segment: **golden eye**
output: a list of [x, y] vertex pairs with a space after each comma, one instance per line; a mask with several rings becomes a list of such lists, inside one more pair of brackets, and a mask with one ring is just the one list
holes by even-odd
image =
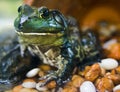
[[42, 7], [38, 9], [39, 12], [41, 17], [44, 18], [48, 17], [49, 15], [49, 9], [45, 7]]

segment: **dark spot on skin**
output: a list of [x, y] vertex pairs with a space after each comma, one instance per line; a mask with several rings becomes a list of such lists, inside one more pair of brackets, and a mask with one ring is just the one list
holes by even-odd
[[18, 9], [18, 12], [20, 12], [22, 8], [21, 5]]
[[30, 17], [28, 17], [28, 19], [33, 19]]
[[22, 24], [19, 23], [18, 26], [19, 29], [22, 29]]

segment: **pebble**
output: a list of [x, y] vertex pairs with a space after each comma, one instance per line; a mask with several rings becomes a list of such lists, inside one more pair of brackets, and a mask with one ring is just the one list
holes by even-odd
[[20, 92], [20, 90], [24, 87], [22, 85], [18, 85], [13, 88], [13, 92]]
[[116, 39], [112, 39], [103, 44], [103, 48], [106, 49], [108, 49], [110, 45], [117, 43], [117, 40]]
[[21, 92], [38, 92], [38, 91], [34, 89], [24, 88], [19, 91]]
[[36, 76], [40, 70], [39, 68], [35, 68], [31, 70], [26, 74], [26, 77], [30, 78]]
[[120, 84], [118, 85], [113, 88], [113, 92], [118, 91], [116, 90], [120, 90]]
[[80, 92], [96, 92], [96, 89], [94, 85], [91, 81], [85, 81], [85, 83], [84, 81], [80, 87]]
[[99, 63], [101, 67], [107, 70], [111, 70], [117, 67], [118, 67], [118, 63], [115, 59], [109, 58], [105, 58], [107, 59], [103, 59], [102, 58], [101, 63]]
[[36, 82], [34, 80], [30, 79], [26, 79], [22, 84], [23, 87], [28, 88], [35, 88], [36, 86]]

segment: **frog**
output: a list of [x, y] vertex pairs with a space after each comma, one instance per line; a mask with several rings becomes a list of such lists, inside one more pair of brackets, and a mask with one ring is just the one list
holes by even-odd
[[[83, 34], [80, 30], [77, 20], [74, 18], [69, 16], [67, 17], [62, 14], [59, 10], [55, 9], [48, 9], [47, 7], [43, 6], [42, 6], [38, 8], [29, 6], [30, 5], [23, 4], [25, 5], [21, 5], [18, 9], [18, 16], [15, 20], [14, 24], [15, 28], [15, 31], [18, 36], [20, 45], [21, 52], [21, 56], [23, 56], [24, 58], [25, 50], [27, 50], [33, 55], [34, 55], [38, 56], [43, 63], [48, 65], [53, 66], [57, 68], [57, 70], [49, 72], [48, 74], [40, 78], [39, 80], [46, 80], [39, 86], [44, 86], [50, 82], [54, 80], [56, 82], [57, 86], [61, 86], [67, 82], [72, 74], [75, 68], [75, 67], [82, 66], [81, 63], [84, 63], [84, 60], [91, 57], [97, 57], [95, 56], [99, 53], [99, 49], [97, 47], [97, 40], [95, 35], [91, 31], [83, 32]], [[59, 61], [57, 58], [54, 64], [45, 54], [45, 52], [49, 50], [49, 49], [53, 49], [53, 53], [54, 51], [58, 52], [60, 54], [54, 57], [60, 57]]]

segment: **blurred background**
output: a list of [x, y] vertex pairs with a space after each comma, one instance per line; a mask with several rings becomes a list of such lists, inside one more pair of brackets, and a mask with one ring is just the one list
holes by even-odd
[[22, 3], [22, 0], [0, 0], [0, 32], [3, 30], [7, 30], [9, 27], [9, 29], [13, 29], [14, 27], [13, 26], [14, 20], [17, 15], [17, 11], [18, 5], [19, 7]]
[[119, 24], [120, 22], [120, 1], [118, 0], [66, 0], [62, 1], [58, 0], [24, 0], [24, 3], [26, 3], [30, 5], [38, 7], [44, 5], [42, 6], [47, 6], [48, 8], [57, 9], [61, 11], [62, 11], [62, 13], [66, 15], [70, 15], [76, 18], [79, 22], [81, 26], [86, 25], [86, 26], [90, 26], [94, 27], [96, 24], [105, 21], [103, 22], [108, 22], [112, 24]]
[[120, 0], [66, 0], [62, 1], [58, 0], [0, 0], [0, 33], [4, 28], [4, 30], [9, 28], [10, 29], [14, 30], [14, 25], [13, 27], [14, 21], [18, 13], [17, 12], [18, 7], [24, 3], [35, 7], [46, 6], [51, 9], [57, 9], [63, 13], [64, 15], [68, 16], [72, 16], [76, 18], [78, 20], [81, 30], [85, 30], [89, 28], [97, 30], [101, 30], [103, 31], [98, 31], [103, 35], [109, 35], [111, 31], [112, 32], [116, 30], [120, 30]]
[[2, 28], [9, 27], [11, 25], [13, 25], [13, 22], [15, 18], [17, 15], [17, 9], [21, 4], [25, 3], [32, 6], [38, 7], [42, 6], [46, 6], [51, 9], [56, 9], [60, 10], [63, 14], [68, 15], [70, 15], [74, 17], [79, 21], [81, 27], [82, 26], [83, 28], [90, 27], [95, 27], [100, 23], [107, 22], [112, 25], [114, 24], [115, 25], [119, 26], [120, 22], [120, 1], [118, 0], [66, 0], [62, 1], [58, 0], [0, 0], [0, 30], [2, 30]]

